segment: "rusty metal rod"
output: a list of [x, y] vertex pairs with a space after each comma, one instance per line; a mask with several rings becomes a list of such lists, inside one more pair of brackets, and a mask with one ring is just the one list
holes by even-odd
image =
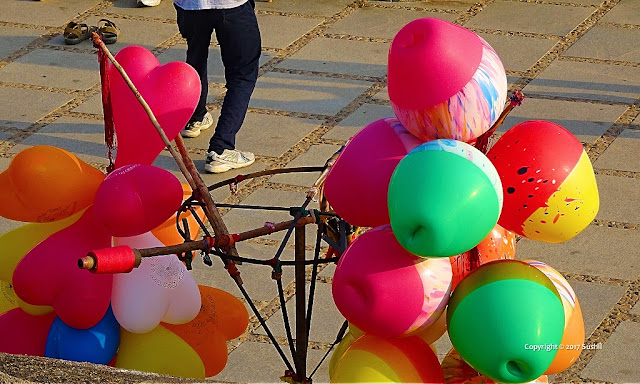
[[303, 382], [307, 381], [306, 371], [307, 349], [308, 346], [307, 335], [306, 302], [305, 304], [306, 291], [305, 287], [306, 283], [305, 267], [304, 263], [306, 254], [306, 249], [305, 226], [296, 226], [295, 231], [295, 281], [296, 313], [296, 354], [294, 361], [298, 377]]

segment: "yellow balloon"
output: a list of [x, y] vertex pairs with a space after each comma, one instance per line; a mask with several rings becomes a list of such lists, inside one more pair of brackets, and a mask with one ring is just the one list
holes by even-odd
[[340, 359], [343, 355], [346, 350], [359, 336], [354, 335], [353, 331], [348, 331], [345, 335], [336, 348], [335, 348], [329, 363], [329, 376], [331, 380], [335, 371], [336, 366]]
[[446, 331], [446, 308], [439, 318], [434, 322], [427, 325], [419, 328], [410, 335], [419, 337], [432, 346], [435, 353], [435, 346], [432, 345], [434, 343], [443, 336]]
[[14, 292], [10, 283], [4, 281], [0, 281], [0, 315], [18, 307], [17, 298]]
[[[13, 273], [17, 265], [27, 253], [43, 240], [55, 233], [67, 227], [78, 220], [83, 212], [79, 212], [67, 218], [57, 221], [46, 223], [30, 223], [17, 228], [0, 236], [0, 248], [2, 252], [0, 259], [0, 280], [7, 282], [12, 282], [13, 278]], [[52, 307], [48, 306], [31, 305], [23, 301], [16, 297], [18, 306], [31, 315], [42, 315], [53, 311]]]
[[131, 369], [189, 378], [205, 379], [205, 367], [195, 350], [179, 337], [161, 325], [149, 332], [142, 334], [131, 333], [121, 328], [120, 344], [115, 363], [115, 367], [126, 369]]

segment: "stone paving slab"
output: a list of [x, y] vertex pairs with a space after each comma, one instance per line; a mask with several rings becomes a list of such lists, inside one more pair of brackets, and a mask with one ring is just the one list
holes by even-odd
[[53, 110], [63, 105], [74, 98], [73, 96], [65, 94], [48, 93], [44, 91], [23, 89], [19, 88], [0, 86], [0, 118], [0, 126], [18, 129], [24, 129], [37, 121]]
[[640, 48], [634, 49], [628, 47], [633, 47], [640, 38], [640, 29], [624, 29], [601, 26], [594, 26], [578, 41], [567, 50], [563, 55], [608, 60], [612, 60], [632, 62], [640, 62]]
[[[458, 12], [468, 11], [478, 1], [474, 0], [427, 0], [425, 1], [408, 1], [400, 2], [400, 5], [413, 8], [431, 9], [440, 10], [454, 10]], [[389, 5], [390, 1], [388, 0], [373, 0], [368, 2], [369, 4], [376, 5]]]
[[[311, 320], [311, 326], [309, 339], [318, 342], [330, 344], [335, 340], [338, 332], [345, 320], [335, 305], [331, 291], [331, 285], [324, 283], [317, 283]], [[286, 338], [286, 332], [284, 327], [282, 311], [280, 310], [269, 318], [266, 323], [270, 330], [275, 336]], [[287, 302], [286, 307], [291, 329], [295, 337], [296, 301], [295, 293]], [[267, 334], [261, 326], [253, 333], [265, 335]], [[306, 287], [307, 293], [307, 297], [306, 305], [308, 305], [308, 301], [309, 283]]]
[[477, 34], [487, 41], [498, 54], [503, 64], [504, 68], [508, 71], [526, 71], [531, 67], [550, 49], [556, 44], [557, 40], [536, 38], [520, 36], [509, 36], [485, 33], [479, 33]]
[[[265, 14], [257, 15], [259, 27], [261, 32], [262, 44], [263, 48], [272, 48], [281, 49], [286, 47], [321, 23], [325, 19], [317, 17], [312, 18], [306, 17], [289, 17], [281, 15]], [[288, 28], [281, 27], [285, 22]]]
[[640, 254], [636, 251], [640, 245], [640, 234], [617, 228], [602, 227], [591, 225], [577, 236], [565, 242], [557, 244], [546, 243], [523, 238], [517, 243], [517, 251], [518, 259], [532, 259], [544, 262], [561, 272], [569, 272], [587, 275], [596, 275], [633, 280], [637, 277], [640, 266]]
[[[261, 156], [277, 157], [283, 154], [300, 140], [322, 123], [318, 120], [300, 118], [296, 117], [248, 112], [243, 125], [237, 136], [236, 141], [240, 150], [249, 151]], [[213, 128], [204, 131], [196, 138], [184, 138], [190, 147], [208, 150], [209, 141], [215, 129], [215, 123]], [[220, 114], [220, 109], [210, 111], [216, 122]]]
[[603, 22], [608, 22], [625, 24], [629, 24], [640, 25], [640, 4], [635, 0], [621, 0], [614, 9], [607, 13], [601, 20]]
[[499, 0], [487, 6], [483, 11], [466, 23], [464, 27], [470, 27], [534, 33], [563, 36], [570, 32], [576, 25], [587, 17], [592, 12], [592, 8], [574, 7], [569, 7], [550, 4], [528, 3], [521, 2], [515, 3], [509, 1]]
[[640, 316], [640, 306], [637, 302], [634, 307], [630, 310], [630, 313], [635, 315]]
[[556, 97], [562, 97], [592, 100], [599, 100], [607, 102], [634, 103], [640, 93], [640, 67], [630, 67], [582, 62], [555, 61], [523, 89], [523, 93], [531, 92]]
[[354, 135], [369, 124], [377, 120], [395, 116], [391, 106], [387, 106], [371, 104], [364, 104], [324, 135], [324, 138], [347, 141]]
[[640, 353], [625, 354], [624, 358], [620, 357], [622, 352], [635, 349], [640, 342], [640, 323], [622, 322], [603, 346], [602, 350], [598, 352], [581, 373], [579, 376], [593, 380], [603, 380], [621, 383], [625, 383], [637, 382], [638, 378], [638, 372], [637, 367], [640, 366]]
[[408, 10], [386, 8], [364, 7], [356, 10], [342, 20], [340, 20], [327, 30], [326, 33], [333, 34], [344, 34], [356, 36], [366, 36], [372, 38], [388, 39], [391, 40], [402, 27], [412, 21], [419, 18], [429, 17], [442, 19], [451, 22], [456, 19], [457, 15], [452, 13]]
[[0, 47], [0, 60], [4, 59], [10, 54], [25, 46], [36, 39], [42, 34], [41, 30], [22, 28], [0, 26], [0, 35], [3, 36], [3, 43]]
[[390, 44], [374, 42], [321, 38], [312, 41], [289, 58], [279, 64], [277, 68], [282, 68], [353, 75], [379, 77], [386, 75], [387, 54]]
[[99, 82], [99, 67], [96, 55], [81, 53], [37, 49], [21, 57], [0, 70], [0, 81], [14, 81], [19, 78], [22, 83], [38, 86], [53, 87], [74, 90], [85, 90]]
[[[225, 222], [230, 232], [234, 233], [241, 232], [264, 226], [265, 222], [271, 221], [275, 223], [291, 220], [292, 216], [287, 212], [238, 209], [234, 208], [223, 216]], [[243, 204], [282, 207], [300, 207], [305, 200], [305, 193], [281, 190], [263, 189], [259, 189], [243, 200]], [[306, 232], [307, 243], [311, 244], [315, 241], [316, 235], [316, 225], [307, 225]], [[262, 238], [266, 240], [274, 240], [279, 242], [285, 237], [285, 231], [271, 234]], [[293, 234], [288, 244], [294, 244]]]
[[[137, 7], [137, 0], [118, 0], [113, 2], [113, 4], [105, 9], [104, 12], [122, 15], [135, 16], [149, 18], [166, 19], [175, 21], [176, 17], [176, 11], [173, 5], [173, 2], [165, 0], [161, 2], [158, 6], [152, 7]], [[111, 20], [117, 23], [118, 23], [118, 20]]]
[[640, 205], [632, 203], [640, 200], [640, 179], [635, 179], [602, 175], [596, 175], [600, 198], [600, 210], [597, 217], [607, 220], [620, 221], [634, 223], [640, 223]]
[[53, 27], [57, 27], [66, 25], [68, 21], [77, 15], [88, 10], [99, 3], [99, 0], [48, 0], [43, 2], [27, 1], [4, 1], [0, 2], [0, 21], [33, 25], [39, 25]]
[[317, 0], [313, 1], [303, 0], [279, 0], [281, 1], [263, 2], [256, 2], [256, 10], [259, 11], [280, 12], [316, 16], [332, 16], [344, 9], [344, 7], [352, 3], [350, 0]]
[[334, 115], [348, 104], [369, 87], [370, 83], [356, 80], [338, 79], [283, 73], [268, 73], [260, 77], [255, 89], [249, 107], [257, 108], [326, 115]]
[[640, 131], [636, 130], [626, 130], [621, 133], [607, 149], [598, 159], [593, 165], [598, 168], [613, 169], [636, 172], [640, 172], [640, 165], [637, 160], [638, 160], [639, 156], [636, 149], [640, 140]]
[[[279, 382], [279, 377], [283, 375], [286, 367], [273, 346], [266, 343], [247, 341], [230, 353], [228, 364], [220, 374], [212, 379], [217, 380], [237, 382], [260, 383], [274, 383]], [[313, 378], [315, 383], [329, 383], [328, 370], [329, 357], [323, 363]], [[326, 352], [319, 350], [310, 349], [307, 364], [309, 368], [309, 373], [323, 357]], [[283, 350], [288, 357], [289, 361], [293, 364], [289, 350], [283, 347]]]
[[[314, 166], [322, 166], [325, 164], [318, 160], [321, 159], [328, 159], [341, 148], [337, 145], [331, 145], [321, 144], [319, 145], [314, 145], [305, 152], [297, 157], [288, 164], [289, 167]], [[311, 186], [317, 179], [320, 173], [293, 173], [289, 174], [274, 175], [270, 178], [270, 182], [302, 186], [307, 187]]]
[[586, 338], [589, 338], [593, 332], [607, 315], [609, 311], [620, 299], [624, 294], [627, 288], [619, 285], [601, 284], [594, 282], [586, 282], [569, 279], [568, 282], [574, 290], [578, 299], [583, 315]]
[[592, 143], [602, 135], [627, 108], [626, 106], [598, 104], [583, 102], [528, 98], [526, 94], [522, 105], [514, 109], [505, 120], [504, 124], [498, 128], [498, 132], [503, 132], [517, 124], [529, 120], [548, 120], [563, 126], [583, 142]]
[[104, 138], [104, 123], [101, 121], [75, 118], [71, 117], [63, 117], [50, 124], [49, 124], [11, 149], [10, 153], [16, 154], [30, 146], [43, 145], [52, 145], [66, 150], [74, 154], [84, 161], [91, 163], [108, 163], [105, 161], [107, 150]]

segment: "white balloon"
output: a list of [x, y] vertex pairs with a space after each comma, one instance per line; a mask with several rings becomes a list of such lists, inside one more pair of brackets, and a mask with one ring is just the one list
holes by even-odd
[[[174, 324], [184, 324], [194, 319], [200, 311], [201, 305], [200, 292], [194, 278], [181, 261], [174, 255], [161, 255], [143, 259], [139, 267], [128, 273], [114, 275], [111, 303], [114, 314], [119, 324], [128, 331], [135, 333], [147, 333], [163, 322]], [[150, 232], [136, 236], [130, 237], [114, 237], [114, 245], [126, 245], [136, 249], [165, 246]]]

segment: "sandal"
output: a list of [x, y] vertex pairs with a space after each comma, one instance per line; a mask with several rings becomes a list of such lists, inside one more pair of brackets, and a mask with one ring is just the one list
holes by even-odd
[[86, 24], [81, 24], [74, 22], [69, 22], [65, 28], [63, 36], [66, 44], [70, 45], [74, 45], [79, 43], [89, 38], [93, 32], [94, 32], [98, 29], [95, 27], [90, 27]]
[[98, 33], [102, 39], [105, 44], [112, 44], [116, 42], [120, 32], [119, 28], [111, 21], [107, 19], [101, 19], [99, 23], [98, 29]]

